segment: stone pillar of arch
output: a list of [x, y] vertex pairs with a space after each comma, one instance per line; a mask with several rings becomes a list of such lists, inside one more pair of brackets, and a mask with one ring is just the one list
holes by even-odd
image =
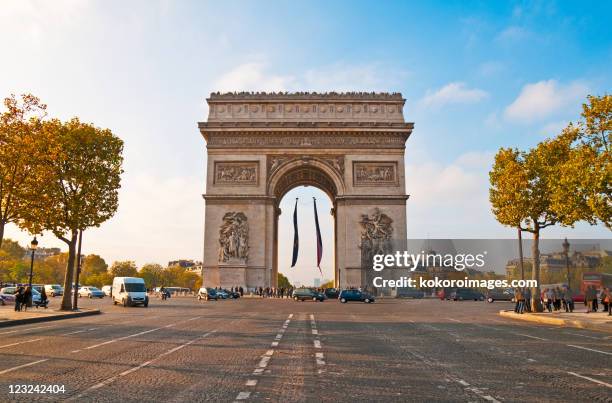
[[276, 286], [278, 267], [288, 262], [278, 262], [278, 228], [279, 204], [283, 196], [293, 188], [303, 185], [315, 186], [328, 194], [333, 203], [334, 239], [325, 242], [324, 249], [334, 253], [335, 281], [338, 287], [363, 286], [368, 281], [362, 267], [363, 259], [386, 248], [395, 240], [406, 240], [406, 196], [404, 170], [405, 143], [414, 125], [404, 121], [403, 110], [404, 100], [400, 94], [328, 93], [264, 94], [260, 93], [212, 94], [207, 100], [209, 107], [208, 121], [199, 123], [199, 128], [207, 143], [207, 165], [203, 273], [205, 285], [215, 287], [241, 286], [247, 288]]

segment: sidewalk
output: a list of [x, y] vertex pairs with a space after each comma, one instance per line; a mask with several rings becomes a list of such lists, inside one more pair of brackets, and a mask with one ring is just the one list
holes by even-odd
[[519, 320], [551, 325], [565, 326], [600, 331], [612, 333], [612, 316], [608, 316], [608, 312], [592, 312], [587, 314], [583, 311], [574, 311], [573, 313], [559, 312], [529, 313], [517, 314], [513, 311], [503, 310], [498, 313], [504, 317]]
[[33, 307], [29, 308], [27, 312], [15, 312], [13, 306], [4, 306], [0, 308], [0, 328], [25, 324], [51, 321], [67, 319], [85, 316], [95, 315], [101, 313], [99, 309], [80, 309], [79, 311], [73, 312], [58, 311], [50, 308], [46, 309], [42, 308], [37, 309]]

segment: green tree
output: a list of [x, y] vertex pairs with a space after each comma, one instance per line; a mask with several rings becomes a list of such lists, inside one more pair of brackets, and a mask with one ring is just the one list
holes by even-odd
[[114, 262], [110, 269], [110, 273], [112, 277], [137, 277], [138, 273], [136, 265], [133, 261], [118, 261]]
[[107, 274], [108, 269], [108, 265], [103, 258], [98, 255], [91, 254], [83, 258], [82, 268], [80, 278], [80, 282], [84, 284], [93, 284], [91, 279], [94, 277]]
[[290, 282], [286, 276], [279, 272], [277, 274], [277, 283], [279, 288], [288, 288], [292, 287], [291, 283]]
[[161, 285], [163, 279], [164, 273], [163, 274], [164, 269], [161, 265], [149, 263], [144, 265], [140, 270], [139, 274], [144, 280], [147, 287], [152, 289]]
[[[569, 158], [572, 143], [576, 138], [576, 133], [570, 130], [565, 130], [561, 135], [553, 139], [543, 141], [528, 152], [520, 152], [515, 149], [500, 149], [495, 158], [495, 162], [490, 175], [490, 200], [495, 217], [501, 224], [529, 232], [533, 235], [532, 254], [533, 269], [532, 274], [532, 279], [540, 283], [540, 259], [539, 242], [541, 230], [559, 223], [563, 225], [572, 225], [571, 219], [563, 216], [561, 212], [553, 207], [552, 199], [558, 179], [558, 170]], [[532, 303], [534, 311], [542, 311], [539, 286], [532, 288]]]
[[66, 266], [68, 259], [68, 253], [60, 253], [60, 254], [48, 257], [42, 261], [35, 262], [35, 267], [34, 274], [37, 282], [40, 282], [48, 284], [61, 284], [63, 280]]
[[40, 103], [39, 99], [30, 94], [21, 95], [20, 101], [13, 95], [4, 99], [5, 110], [0, 116], [0, 246], [2, 246], [5, 227], [7, 224], [18, 220], [19, 205], [21, 201], [21, 194], [27, 184], [27, 180], [36, 166], [35, 155], [30, 152], [42, 120], [45, 115], [46, 105]]
[[569, 226], [580, 220], [586, 221], [593, 225], [601, 221], [608, 229], [612, 229], [612, 154], [610, 148], [612, 129], [612, 95], [605, 95], [601, 97], [588, 96], [588, 103], [583, 104], [582, 120], [575, 124], [570, 124], [564, 131], [572, 133], [575, 141], [568, 158], [559, 168], [552, 198], [552, 206]]
[[[114, 215], [118, 206], [118, 192], [122, 170], [122, 159], [123, 142], [109, 130], [97, 128], [91, 124], [82, 123], [76, 118], [64, 123], [56, 119], [43, 122], [42, 127], [36, 138], [36, 145], [33, 152], [39, 163], [33, 173], [28, 179], [30, 183], [25, 188], [29, 191], [24, 197], [26, 201], [19, 210], [19, 225], [33, 233], [38, 233], [44, 230], [51, 231], [59, 239], [68, 245], [68, 258], [64, 280], [64, 289], [69, 290], [72, 286], [76, 254], [76, 247], [79, 231], [92, 227], [97, 227]], [[70, 293], [65, 293], [62, 299], [61, 310], [71, 310], [72, 306]]]

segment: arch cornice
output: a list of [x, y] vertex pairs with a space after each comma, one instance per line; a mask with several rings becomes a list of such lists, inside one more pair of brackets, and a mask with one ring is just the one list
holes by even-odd
[[[314, 156], [302, 156], [290, 159], [282, 163], [272, 171], [268, 175], [266, 190], [268, 196], [275, 197], [280, 201], [285, 193], [297, 186], [306, 185], [315, 186], [320, 188], [328, 194], [332, 200], [344, 195], [346, 191], [343, 178], [339, 172], [322, 159]], [[308, 170], [321, 174], [328, 180], [330, 185], [321, 184], [308, 177], [297, 175], [292, 181], [292, 183], [283, 183], [283, 179], [290, 175], [301, 171], [306, 173]]]

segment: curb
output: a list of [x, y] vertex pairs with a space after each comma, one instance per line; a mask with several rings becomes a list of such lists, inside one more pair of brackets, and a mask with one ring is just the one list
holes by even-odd
[[543, 314], [536, 314], [526, 313], [519, 315], [514, 313], [514, 311], [500, 310], [499, 315], [507, 318], [544, 324], [560, 326], [565, 326], [584, 329], [593, 330], [610, 333], [612, 333], [612, 325], [593, 323], [581, 320], [575, 320], [541, 316]]
[[101, 310], [97, 309], [79, 312], [62, 314], [42, 317], [27, 318], [12, 320], [5, 321], [0, 323], [0, 328], [9, 327], [25, 324], [45, 322], [61, 320], [101, 314]]

